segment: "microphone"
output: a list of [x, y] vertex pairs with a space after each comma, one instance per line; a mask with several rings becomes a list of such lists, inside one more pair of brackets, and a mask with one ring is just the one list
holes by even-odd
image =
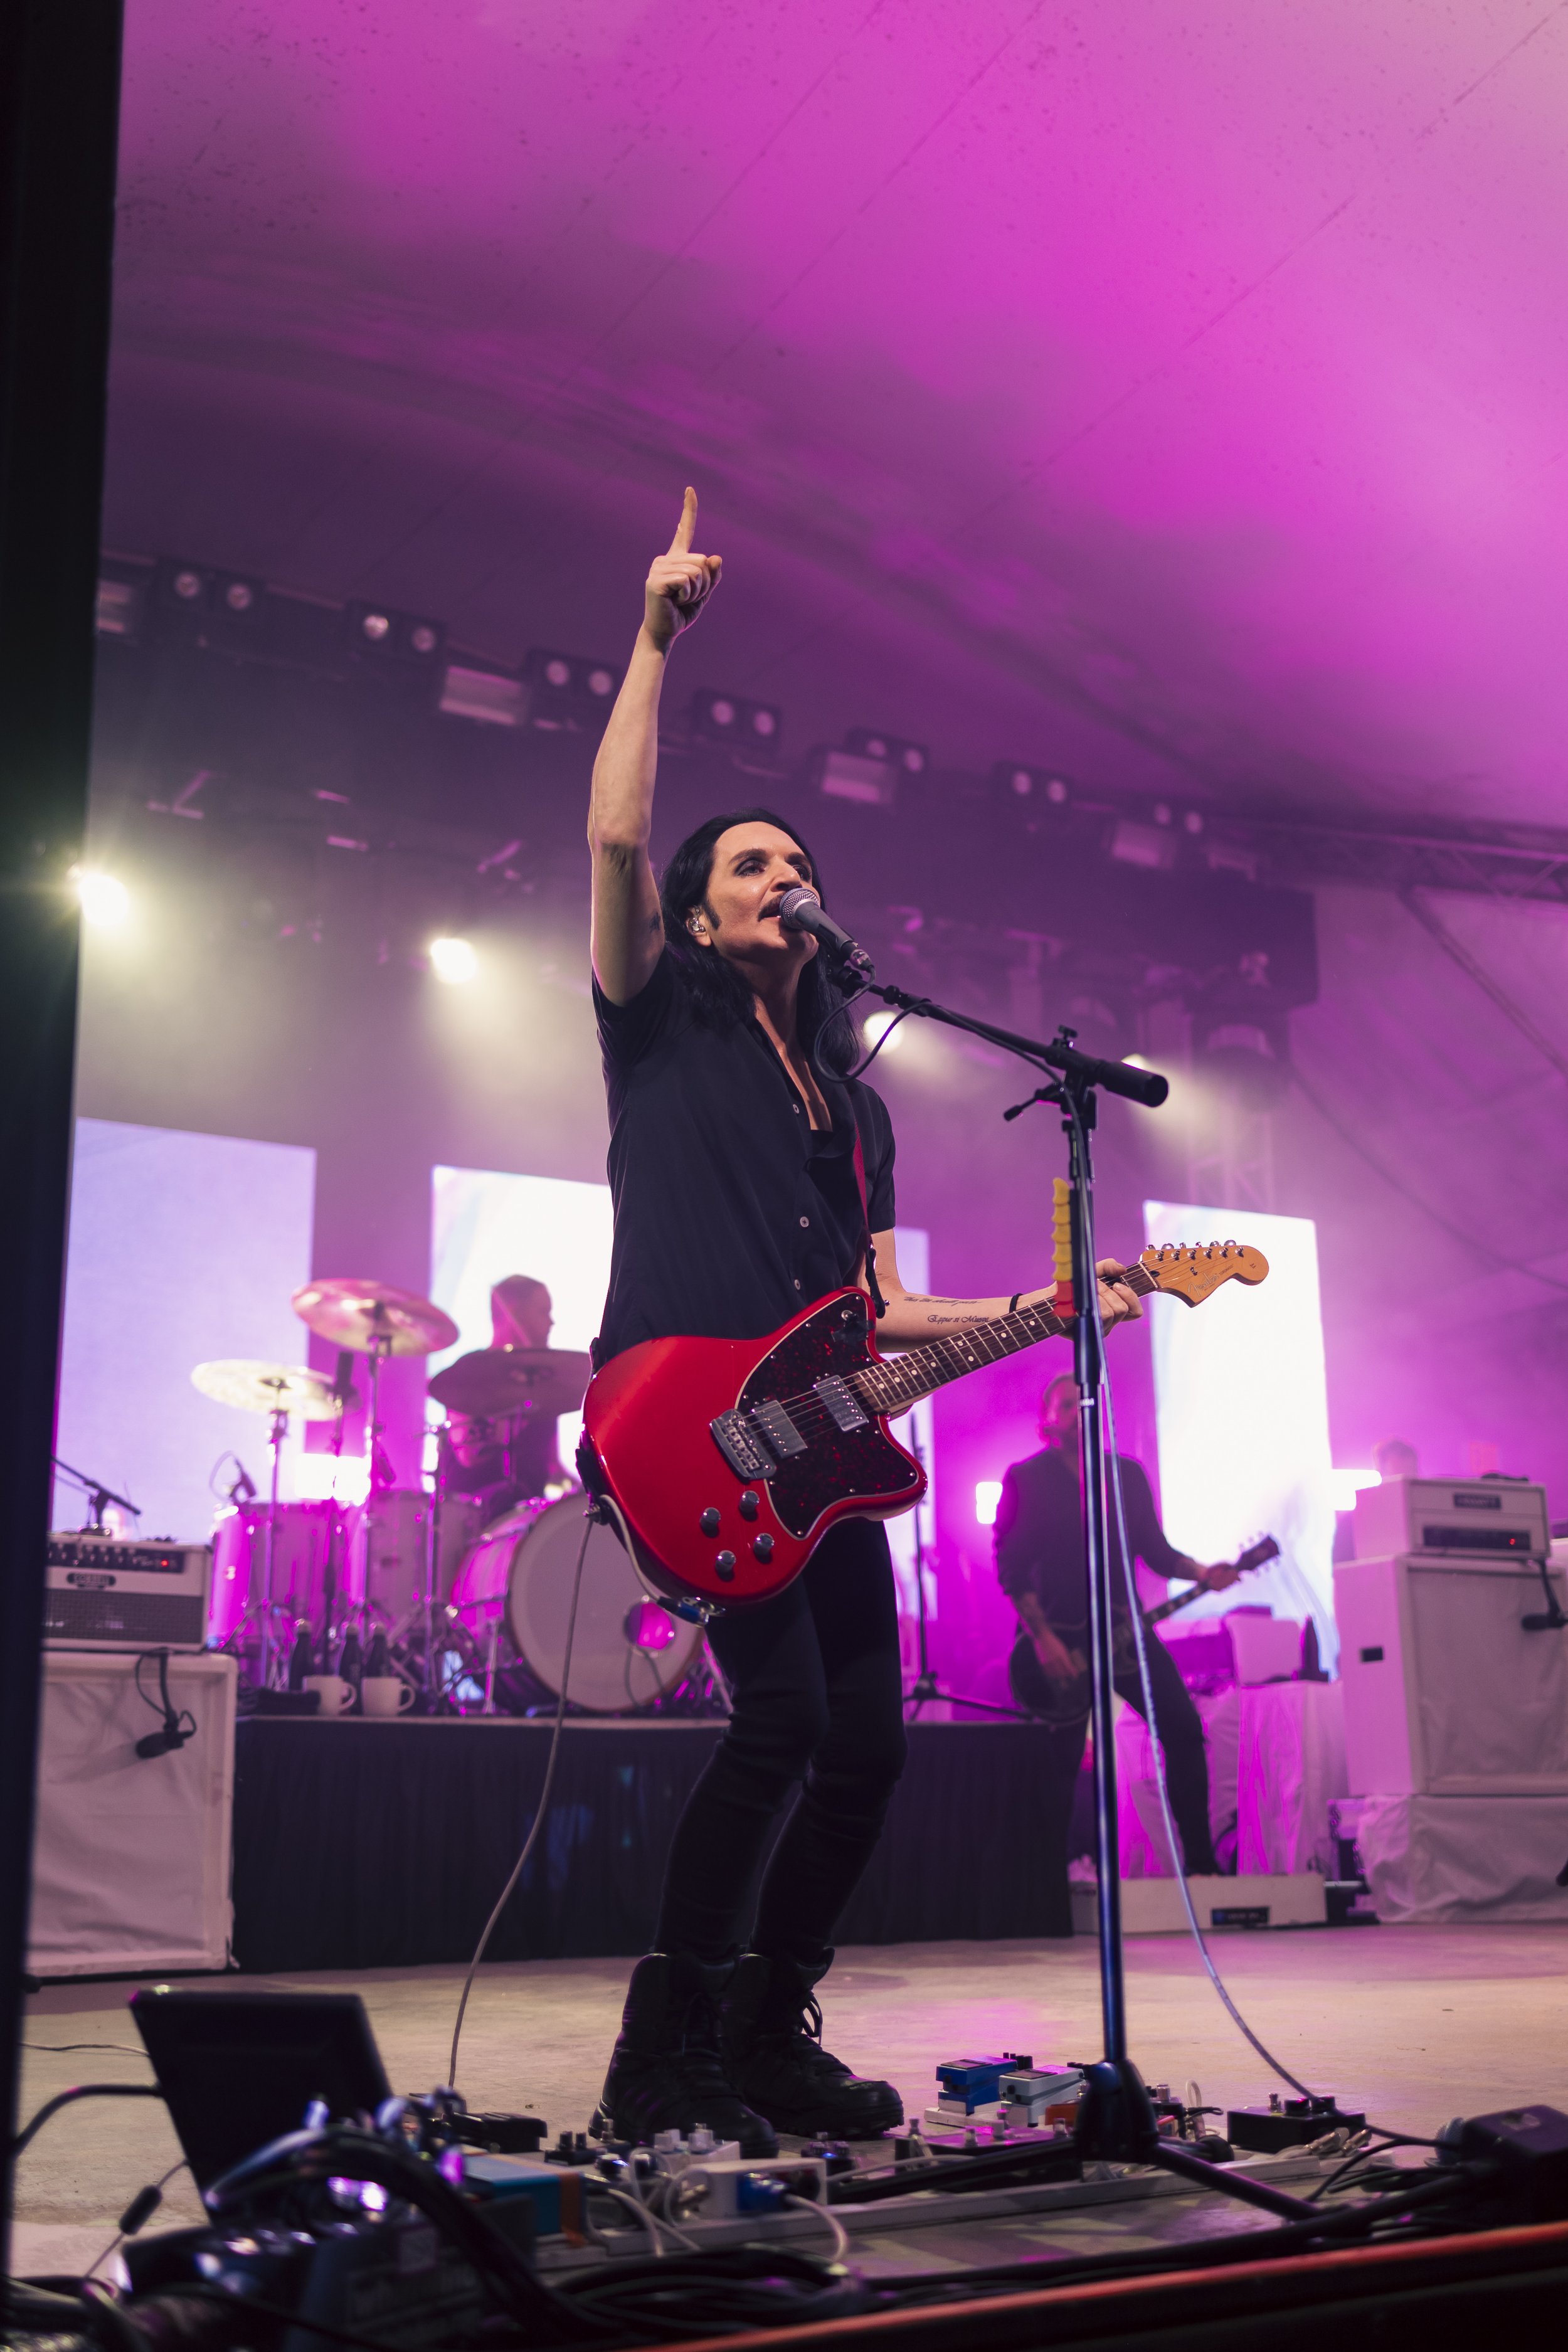
[[776, 912], [784, 928], [811, 934], [839, 961], [865, 978], [873, 977], [874, 966], [868, 954], [829, 916], [816, 895], [801, 884], [784, 892]]

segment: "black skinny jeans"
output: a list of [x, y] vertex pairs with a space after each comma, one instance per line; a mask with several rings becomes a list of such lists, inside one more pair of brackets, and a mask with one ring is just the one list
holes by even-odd
[[[833, 1930], [876, 1845], [906, 1754], [897, 1610], [886, 1534], [879, 1523], [849, 1519], [829, 1532], [801, 1575], [775, 1601], [718, 1617], [709, 1640], [729, 1686], [733, 1712], [722, 1738], [691, 1793], [675, 1831], [667, 1868], [654, 1948], [721, 1963], [746, 1948], [817, 1966], [829, 1952]], [[797, 1783], [801, 1791], [771, 1856], [752, 1911], [757, 1871], [781, 1809]]]

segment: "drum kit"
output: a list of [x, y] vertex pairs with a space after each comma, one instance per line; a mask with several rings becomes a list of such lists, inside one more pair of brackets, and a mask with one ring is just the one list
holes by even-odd
[[[493, 1498], [461, 1492], [453, 1478], [454, 1450], [444, 1443], [430, 1491], [398, 1487], [385, 1447], [381, 1375], [388, 1359], [427, 1355], [455, 1344], [458, 1327], [431, 1300], [376, 1281], [319, 1277], [294, 1292], [292, 1307], [310, 1330], [341, 1351], [335, 1381], [307, 1367], [236, 1359], [199, 1364], [190, 1377], [215, 1401], [268, 1416], [271, 1465], [268, 1500], [235, 1491], [215, 1528], [212, 1640], [243, 1657], [254, 1685], [264, 1690], [384, 1650], [388, 1669], [410, 1683], [420, 1712], [465, 1714], [552, 1709], [560, 1699], [572, 1591], [586, 1501], [571, 1481], [496, 1511]], [[721, 1712], [722, 1696], [705, 1657], [701, 1628], [668, 1612], [643, 1584], [616, 1534], [596, 1521], [589, 1531], [571, 1664], [569, 1704], [591, 1715]], [[591, 1367], [585, 1354], [549, 1348], [494, 1347], [459, 1356], [429, 1382], [429, 1392], [465, 1433], [494, 1444], [510, 1479], [515, 1444], [580, 1404]], [[363, 1505], [282, 1499], [282, 1455], [291, 1421], [335, 1423], [331, 1453], [341, 1459], [354, 1356], [367, 1359], [365, 1442], [370, 1480]]]

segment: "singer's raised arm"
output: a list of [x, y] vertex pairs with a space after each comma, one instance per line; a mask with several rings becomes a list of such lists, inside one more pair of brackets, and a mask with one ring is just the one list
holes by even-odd
[[613, 1003], [626, 1004], [645, 987], [658, 960], [662, 938], [658, 894], [648, 854], [658, 756], [658, 708], [666, 659], [677, 636], [694, 621], [721, 576], [721, 558], [691, 551], [698, 504], [696, 491], [687, 488], [681, 516], [668, 551], [654, 561], [645, 586], [645, 615], [595, 763], [588, 824], [592, 867], [591, 959], [601, 989]]

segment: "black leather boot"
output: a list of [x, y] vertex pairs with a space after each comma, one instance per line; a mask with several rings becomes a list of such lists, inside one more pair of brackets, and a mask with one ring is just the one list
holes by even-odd
[[651, 1953], [635, 1967], [596, 2119], [607, 2124], [611, 2136], [636, 2143], [651, 2142], [656, 2132], [671, 2128], [686, 2134], [703, 2125], [721, 2141], [737, 2140], [745, 2158], [770, 2157], [777, 2153], [777, 2138], [767, 2122], [741, 2100], [728, 2077], [720, 2053], [717, 2000], [732, 1973], [731, 1965], [708, 1966], [685, 1954]]
[[817, 1967], [750, 1952], [740, 1959], [721, 2005], [721, 2046], [725, 2072], [742, 2099], [780, 2130], [795, 2135], [853, 2139], [877, 2137], [903, 2121], [901, 2099], [890, 2084], [855, 2077], [847, 2067], [821, 2046], [822, 2017], [813, 1989], [831, 1963], [832, 1954]]

